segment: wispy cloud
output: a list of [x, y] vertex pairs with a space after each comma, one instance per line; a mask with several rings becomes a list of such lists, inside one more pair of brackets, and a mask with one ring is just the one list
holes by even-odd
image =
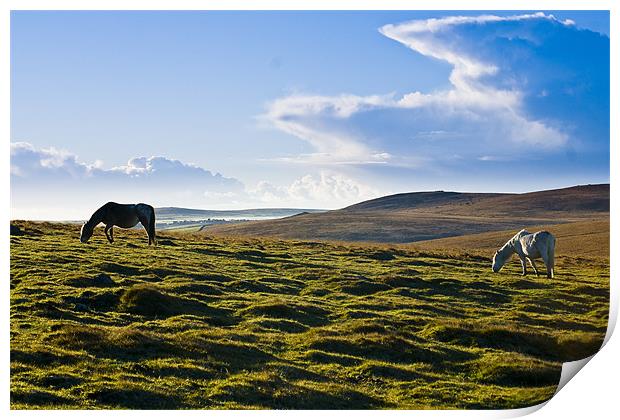
[[[537, 13], [503, 17], [488, 15], [473, 17], [457, 16], [392, 24], [378, 28], [381, 34], [402, 44], [415, 52], [451, 64], [450, 89], [431, 92], [414, 91], [400, 96], [389, 94], [361, 96], [350, 93], [333, 96], [297, 94], [276, 99], [267, 104], [267, 112], [261, 117], [274, 127], [309, 143], [317, 152], [283, 159], [287, 161], [329, 164], [359, 164], [378, 163], [402, 165], [443, 160], [446, 151], [475, 161], [482, 155], [526, 157], [536, 153], [554, 153], [583, 140], [571, 135], [571, 120], [563, 121], [565, 116], [533, 109], [529, 104], [532, 97], [547, 101], [554, 110], [559, 106], [557, 98], [549, 88], [539, 89], [547, 81], [558, 93], [558, 76], [563, 88], [570, 88], [575, 78], [581, 81], [599, 77], [596, 72], [605, 72], [604, 67], [576, 65], [574, 57], [561, 57], [549, 64], [544, 54], [560, 47], [565, 39], [577, 39], [600, 48], [608, 41], [587, 31], [578, 30], [571, 21], [561, 21], [550, 15]], [[440, 138], [445, 141], [440, 146], [427, 140]], [[574, 53], [588, 54], [587, 47]], [[527, 69], [528, 64], [535, 65], [535, 69]]]
[[378, 150], [373, 150], [363, 143], [345, 127], [337, 128], [338, 124], [345, 122], [353, 115], [368, 110], [388, 106], [394, 101], [390, 95], [382, 96], [370, 96], [364, 97], [352, 95], [343, 95], [336, 97], [332, 97], [313, 95], [294, 95], [275, 100], [268, 105], [268, 112], [261, 118], [271, 123], [277, 128], [304, 140], [310, 143], [317, 152], [292, 158], [284, 158], [284, 160], [299, 162], [343, 164], [350, 163], [378, 163], [385, 162], [389, 157], [388, 153]]

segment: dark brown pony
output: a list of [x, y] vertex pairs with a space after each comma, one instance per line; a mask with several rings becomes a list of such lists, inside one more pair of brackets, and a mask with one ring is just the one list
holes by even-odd
[[109, 242], [113, 244], [113, 227], [117, 226], [121, 228], [132, 228], [140, 222], [147, 232], [149, 245], [156, 244], [155, 219], [155, 212], [153, 207], [149, 205], [141, 203], [137, 204], [120, 204], [113, 202], [108, 202], [96, 211], [86, 223], [81, 227], [80, 241], [85, 244], [93, 234], [94, 228], [100, 223], [104, 223], [106, 236]]

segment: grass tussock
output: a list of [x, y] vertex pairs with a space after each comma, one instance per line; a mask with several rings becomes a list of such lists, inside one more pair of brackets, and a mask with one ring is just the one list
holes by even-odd
[[76, 350], [82, 350], [95, 355], [105, 355], [117, 358], [129, 358], [136, 357], [145, 358], [177, 353], [179, 349], [168, 342], [160, 336], [130, 327], [102, 327], [75, 325], [67, 325], [49, 335], [48, 340], [55, 345]]
[[79, 226], [18, 221], [12, 223], [22, 234], [11, 235], [11, 405], [12, 409], [60, 408], [135, 409], [264, 408], [300, 409], [429, 408], [516, 408], [540, 403], [553, 396], [563, 362], [587, 357], [599, 349], [607, 326], [609, 295], [609, 261], [583, 257], [558, 257], [556, 278], [520, 277], [518, 262], [509, 262], [500, 275], [490, 272], [488, 255], [418, 251], [408, 247], [253, 239], [216, 238], [188, 233], [169, 233], [164, 246], [146, 247], [142, 231], [120, 230], [111, 246], [99, 228], [88, 244], [79, 243]]
[[520, 353], [509, 352], [491, 353], [486, 353], [481, 357], [472, 363], [471, 376], [477, 379], [484, 383], [506, 386], [525, 387], [536, 387], [553, 385], [558, 383], [560, 378], [560, 371], [556, 363], [545, 361], [535, 358], [526, 356]]
[[147, 317], [164, 318], [179, 315], [198, 315], [209, 319], [212, 323], [216, 324], [227, 323], [228, 311], [218, 308], [214, 308], [203, 302], [194, 298], [185, 298], [171, 294], [150, 285], [139, 284], [127, 289], [120, 297], [119, 311]]

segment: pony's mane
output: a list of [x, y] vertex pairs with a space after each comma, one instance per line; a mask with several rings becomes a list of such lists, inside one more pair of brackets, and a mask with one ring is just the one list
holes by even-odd
[[510, 240], [505, 244], [497, 251], [497, 255], [499, 255], [504, 260], [510, 255], [514, 252], [513, 237], [513, 239]]
[[508, 241], [498, 251], [498, 253], [504, 253], [509, 249], [514, 250], [514, 247], [518, 240], [522, 237], [529, 234], [529, 232], [524, 229], [522, 229], [516, 234]]
[[499, 249], [496, 253], [495, 259], [497, 258], [502, 267], [509, 258], [515, 251], [515, 245], [518, 240], [523, 236], [530, 233], [524, 229], [522, 229], [516, 234]]
[[513, 236], [513, 238], [511, 238], [510, 243], [511, 241], [515, 241], [519, 238], [525, 235], [527, 235], [531, 233], [524, 229], [521, 229], [518, 233]]
[[104, 213], [106, 204], [94, 212], [89, 219], [89, 220], [83, 225], [89, 229], [94, 229], [95, 226], [99, 224], [102, 219], [103, 218], [102, 213]]

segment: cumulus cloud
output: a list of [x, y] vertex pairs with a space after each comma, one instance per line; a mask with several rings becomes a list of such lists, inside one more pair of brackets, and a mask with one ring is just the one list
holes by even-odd
[[159, 205], [169, 205], [175, 203], [187, 206], [203, 206], [215, 198], [224, 201], [230, 198], [230, 194], [243, 194], [245, 186], [238, 180], [215, 173], [195, 165], [164, 157], [141, 157], [130, 159], [126, 165], [105, 169], [99, 160], [91, 164], [82, 162], [72, 153], [51, 148], [39, 149], [26, 142], [11, 143], [11, 190], [12, 208], [25, 208], [44, 207], [51, 204], [66, 203], [65, 207], [69, 212], [74, 205], [90, 209], [104, 201], [135, 202], [141, 201]]
[[296, 179], [288, 186], [277, 186], [265, 181], [259, 182], [254, 190], [249, 191], [251, 196], [263, 202], [276, 203], [283, 205], [306, 206], [319, 206], [327, 208], [340, 207], [379, 196], [379, 192], [373, 188], [350, 177], [343, 174], [331, 171], [322, 171], [316, 175], [308, 174]]
[[66, 178], [77, 178], [89, 176], [96, 165], [91, 166], [78, 162], [77, 157], [69, 152], [64, 151], [60, 151], [54, 148], [38, 149], [26, 142], [15, 142], [10, 144], [10, 150], [11, 160], [10, 169], [12, 177], [23, 178], [42, 177], [42, 181], [46, 180], [48, 176]]
[[186, 182], [192, 181], [190, 185], [213, 191], [232, 190], [243, 188], [242, 184], [234, 178], [228, 178], [195, 165], [164, 157], [140, 157], [130, 159], [126, 165], [104, 169], [102, 161], [96, 161], [91, 164], [80, 162], [77, 156], [67, 151], [60, 151], [54, 148], [48, 148], [38, 149], [26, 142], [11, 143], [11, 175], [14, 182], [24, 181], [31, 184], [38, 183], [55, 183], [59, 181], [65, 182], [72, 180], [81, 182], [118, 181], [126, 185], [138, 185], [150, 182], [156, 181], [158, 186], [170, 184], [175, 184], [181, 188], [187, 186]]
[[248, 189], [241, 181], [215, 173], [195, 165], [164, 157], [142, 157], [132, 158], [124, 165], [106, 169], [99, 160], [92, 164], [83, 162], [74, 154], [52, 148], [40, 149], [26, 142], [11, 143], [11, 207], [24, 217], [40, 217], [49, 218], [51, 213], [62, 219], [84, 219], [95, 208], [106, 201], [129, 202], [145, 202], [158, 206], [174, 206], [204, 208], [249, 208], [259, 206], [277, 207], [281, 206], [292, 207], [332, 208], [344, 206], [381, 195], [377, 190], [342, 173], [327, 171], [302, 176], [287, 185], [276, 185], [263, 180], [252, 189]]
[[[570, 114], [578, 113], [583, 96], [578, 93], [571, 98], [568, 93], [577, 85], [582, 93], [609, 92], [605, 80], [605, 46], [609, 46], [609, 39], [593, 32], [577, 29], [571, 21], [560, 21], [551, 15], [537, 13], [505, 17], [486, 15], [474, 17], [457, 16], [392, 24], [378, 28], [381, 34], [402, 44], [415, 52], [451, 64], [450, 89], [426, 93], [417, 91], [398, 96], [393, 94], [364, 96], [345, 94], [334, 96], [302, 95], [298, 94], [277, 99], [269, 103], [263, 118], [277, 128], [310, 143], [317, 152], [286, 160], [316, 163], [383, 163], [412, 166], [443, 159], [447, 153], [475, 160], [481, 155], [514, 156], [524, 157], [538, 153], [556, 154], [569, 146], [573, 147], [592, 133], [585, 118], [571, 118]], [[605, 114], [605, 101], [599, 101], [603, 118]], [[571, 53], [564, 51], [567, 45], [573, 45]]]

